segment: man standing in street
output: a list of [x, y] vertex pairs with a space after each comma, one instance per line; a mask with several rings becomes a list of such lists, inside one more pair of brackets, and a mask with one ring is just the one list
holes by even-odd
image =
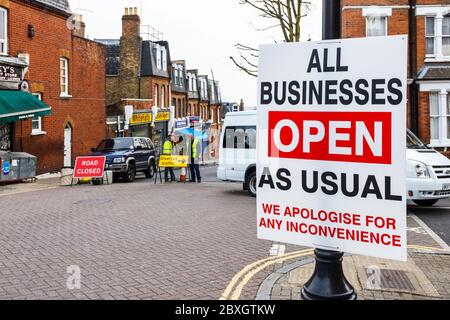
[[200, 140], [195, 137], [195, 136], [191, 134], [190, 137], [190, 166], [191, 178], [190, 182], [196, 183], [195, 182], [201, 183], [200, 165], [200, 161], [202, 152], [201, 148], [201, 144]]
[[[174, 139], [172, 134], [170, 135], [169, 135], [163, 146], [163, 150], [162, 154], [171, 156], [172, 154], [174, 145], [173, 140]], [[165, 182], [168, 183], [169, 181], [169, 173], [170, 175], [170, 182], [175, 182], [176, 180], [175, 174], [174, 173], [173, 168], [167, 168], [166, 166], [165, 171]]]

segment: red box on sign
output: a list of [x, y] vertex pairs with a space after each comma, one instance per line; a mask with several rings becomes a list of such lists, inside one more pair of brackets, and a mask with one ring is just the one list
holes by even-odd
[[362, 163], [385, 164], [392, 164], [392, 114], [388, 112], [300, 112], [270, 111], [269, 116], [269, 157], [292, 159], [319, 160], [326, 161]]
[[105, 156], [90, 156], [86, 157], [77, 157], [75, 165], [73, 177], [78, 179], [89, 178], [99, 178], [103, 177], [104, 170], [105, 166], [106, 158]]

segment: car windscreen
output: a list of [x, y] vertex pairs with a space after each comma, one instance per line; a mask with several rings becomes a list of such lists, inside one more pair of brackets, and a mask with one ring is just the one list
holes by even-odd
[[427, 148], [419, 138], [415, 136], [412, 132], [408, 130], [407, 133], [406, 137], [407, 136], [406, 140], [407, 148], [412, 149], [427, 149]]
[[108, 139], [102, 141], [96, 150], [101, 152], [104, 151], [119, 150], [128, 149], [133, 146], [133, 139]]

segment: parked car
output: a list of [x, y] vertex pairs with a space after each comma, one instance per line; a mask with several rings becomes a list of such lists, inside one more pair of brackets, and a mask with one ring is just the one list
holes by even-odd
[[155, 175], [156, 169], [156, 150], [154, 144], [149, 138], [139, 137], [127, 137], [123, 138], [105, 139], [99, 144], [97, 148], [93, 149], [91, 155], [96, 156], [106, 156], [106, 162], [105, 169], [112, 171], [115, 179], [121, 177], [127, 182], [134, 182], [137, 172], [143, 172], [147, 178], [151, 178]]
[[408, 199], [421, 206], [432, 206], [441, 199], [450, 197], [450, 160], [437, 151], [428, 147], [408, 129], [407, 136], [407, 181]]
[[[225, 120], [221, 140], [218, 173], [218, 179], [226, 181], [242, 182], [244, 189], [248, 191], [251, 196], [256, 196], [257, 188], [256, 165], [256, 111], [244, 111], [246, 112], [227, 113]], [[406, 152], [407, 162], [407, 199], [421, 206], [432, 206], [441, 199], [450, 198], [450, 160], [439, 152], [427, 146], [409, 130], [407, 130], [407, 148]]]

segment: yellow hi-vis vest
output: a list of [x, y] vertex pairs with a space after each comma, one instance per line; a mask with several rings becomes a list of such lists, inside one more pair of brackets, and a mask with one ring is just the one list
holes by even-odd
[[172, 155], [173, 146], [171, 141], [168, 140], [164, 143], [163, 148], [163, 155]]
[[192, 157], [193, 159], [197, 159], [201, 157], [200, 150], [198, 150], [197, 146], [198, 146], [200, 142], [199, 139], [197, 139], [195, 138], [192, 145]]

